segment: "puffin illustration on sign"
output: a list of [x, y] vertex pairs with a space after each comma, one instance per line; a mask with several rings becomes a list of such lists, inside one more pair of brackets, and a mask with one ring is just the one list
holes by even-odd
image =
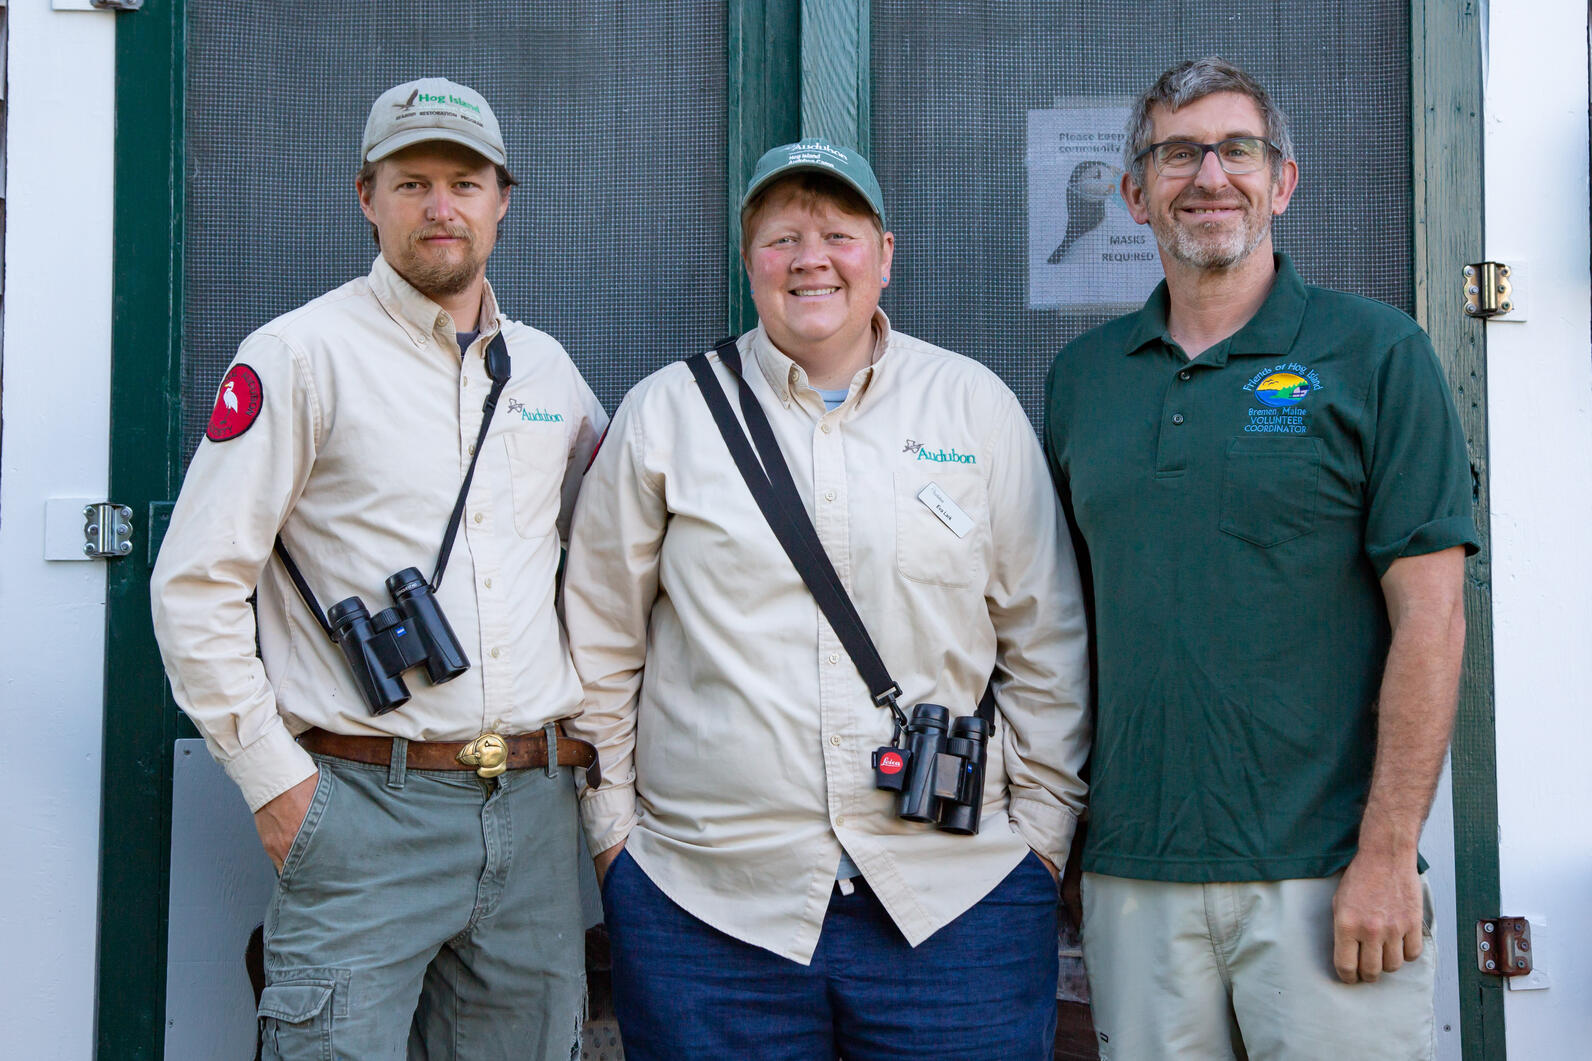
[[1053, 108], [1032, 110], [1027, 114], [1027, 160], [1029, 220], [1029, 308], [1098, 313], [1112, 313], [1138, 308], [1162, 276], [1153, 233], [1134, 222], [1120, 196], [1121, 156], [1129, 105], [1061, 100]]

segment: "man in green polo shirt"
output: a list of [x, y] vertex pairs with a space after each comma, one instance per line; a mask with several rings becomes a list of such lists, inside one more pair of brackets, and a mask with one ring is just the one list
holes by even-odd
[[1085, 950], [1103, 1058], [1429, 1057], [1433, 1048], [1431, 905], [1416, 847], [1450, 737], [1464, 635], [1463, 561], [1476, 547], [1466, 452], [1453, 403], [1426, 334], [1400, 311], [1368, 299], [1307, 286], [1271, 242], [1270, 218], [1285, 211], [1299, 176], [1284, 118], [1258, 83], [1222, 59], [1202, 59], [1170, 69], [1139, 100], [1129, 126], [1122, 194], [1134, 218], [1155, 233], [1166, 277], [1141, 310], [1086, 333], [1059, 354], [1047, 385], [1046, 447], [1092, 589], [1099, 681], [1089, 834], [1084, 854]]

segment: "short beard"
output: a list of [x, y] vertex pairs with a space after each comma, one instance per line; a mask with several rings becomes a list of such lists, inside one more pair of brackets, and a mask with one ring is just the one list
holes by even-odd
[[475, 254], [476, 243], [472, 234], [462, 226], [447, 229], [445, 234], [466, 240], [466, 252], [463, 258], [455, 262], [428, 263], [422, 260], [416, 250], [422, 239], [437, 234], [436, 229], [421, 229], [412, 234], [408, 239], [402, 261], [401, 275], [418, 291], [428, 297], [459, 295], [468, 288], [480, 272], [483, 263]]
[[1268, 235], [1270, 230], [1270, 213], [1260, 214], [1261, 222], [1252, 228], [1246, 223], [1234, 231], [1214, 240], [1210, 237], [1201, 238], [1187, 228], [1159, 215], [1151, 215], [1151, 227], [1160, 247], [1181, 264], [1198, 269], [1226, 269], [1244, 261]]

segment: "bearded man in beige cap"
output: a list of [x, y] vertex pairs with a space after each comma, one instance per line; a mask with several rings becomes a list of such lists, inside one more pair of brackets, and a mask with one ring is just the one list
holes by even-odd
[[175, 697], [244, 794], [279, 879], [265, 918], [265, 986], [259, 1006], [265, 1058], [553, 1059], [578, 1053], [584, 986], [574, 769], [594, 763], [591, 747], [559, 736], [557, 721], [578, 711], [582, 695], [554, 606], [556, 572], [576, 490], [608, 418], [557, 340], [502, 315], [484, 270], [514, 186], [496, 116], [478, 92], [438, 77], [397, 85], [376, 100], [365, 128], [356, 192], [381, 250], [369, 273], [265, 325], [246, 339], [223, 380], [207, 431], [190, 467], [152, 580], [155, 626]]

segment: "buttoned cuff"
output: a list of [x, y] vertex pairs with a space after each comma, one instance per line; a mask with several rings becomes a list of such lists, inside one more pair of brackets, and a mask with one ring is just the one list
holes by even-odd
[[590, 851], [594, 856], [624, 841], [638, 821], [633, 781], [589, 791], [583, 795], [580, 805], [580, 812]]
[[1077, 824], [1077, 817], [1068, 810], [1043, 801], [1014, 795], [1010, 801], [1009, 817], [1029, 847], [1059, 867], [1065, 865]]
[[240, 787], [251, 811], [257, 811], [268, 802], [317, 772], [316, 764], [283, 725], [276, 725], [267, 729], [263, 735], [233, 758], [223, 763], [226, 773]]

